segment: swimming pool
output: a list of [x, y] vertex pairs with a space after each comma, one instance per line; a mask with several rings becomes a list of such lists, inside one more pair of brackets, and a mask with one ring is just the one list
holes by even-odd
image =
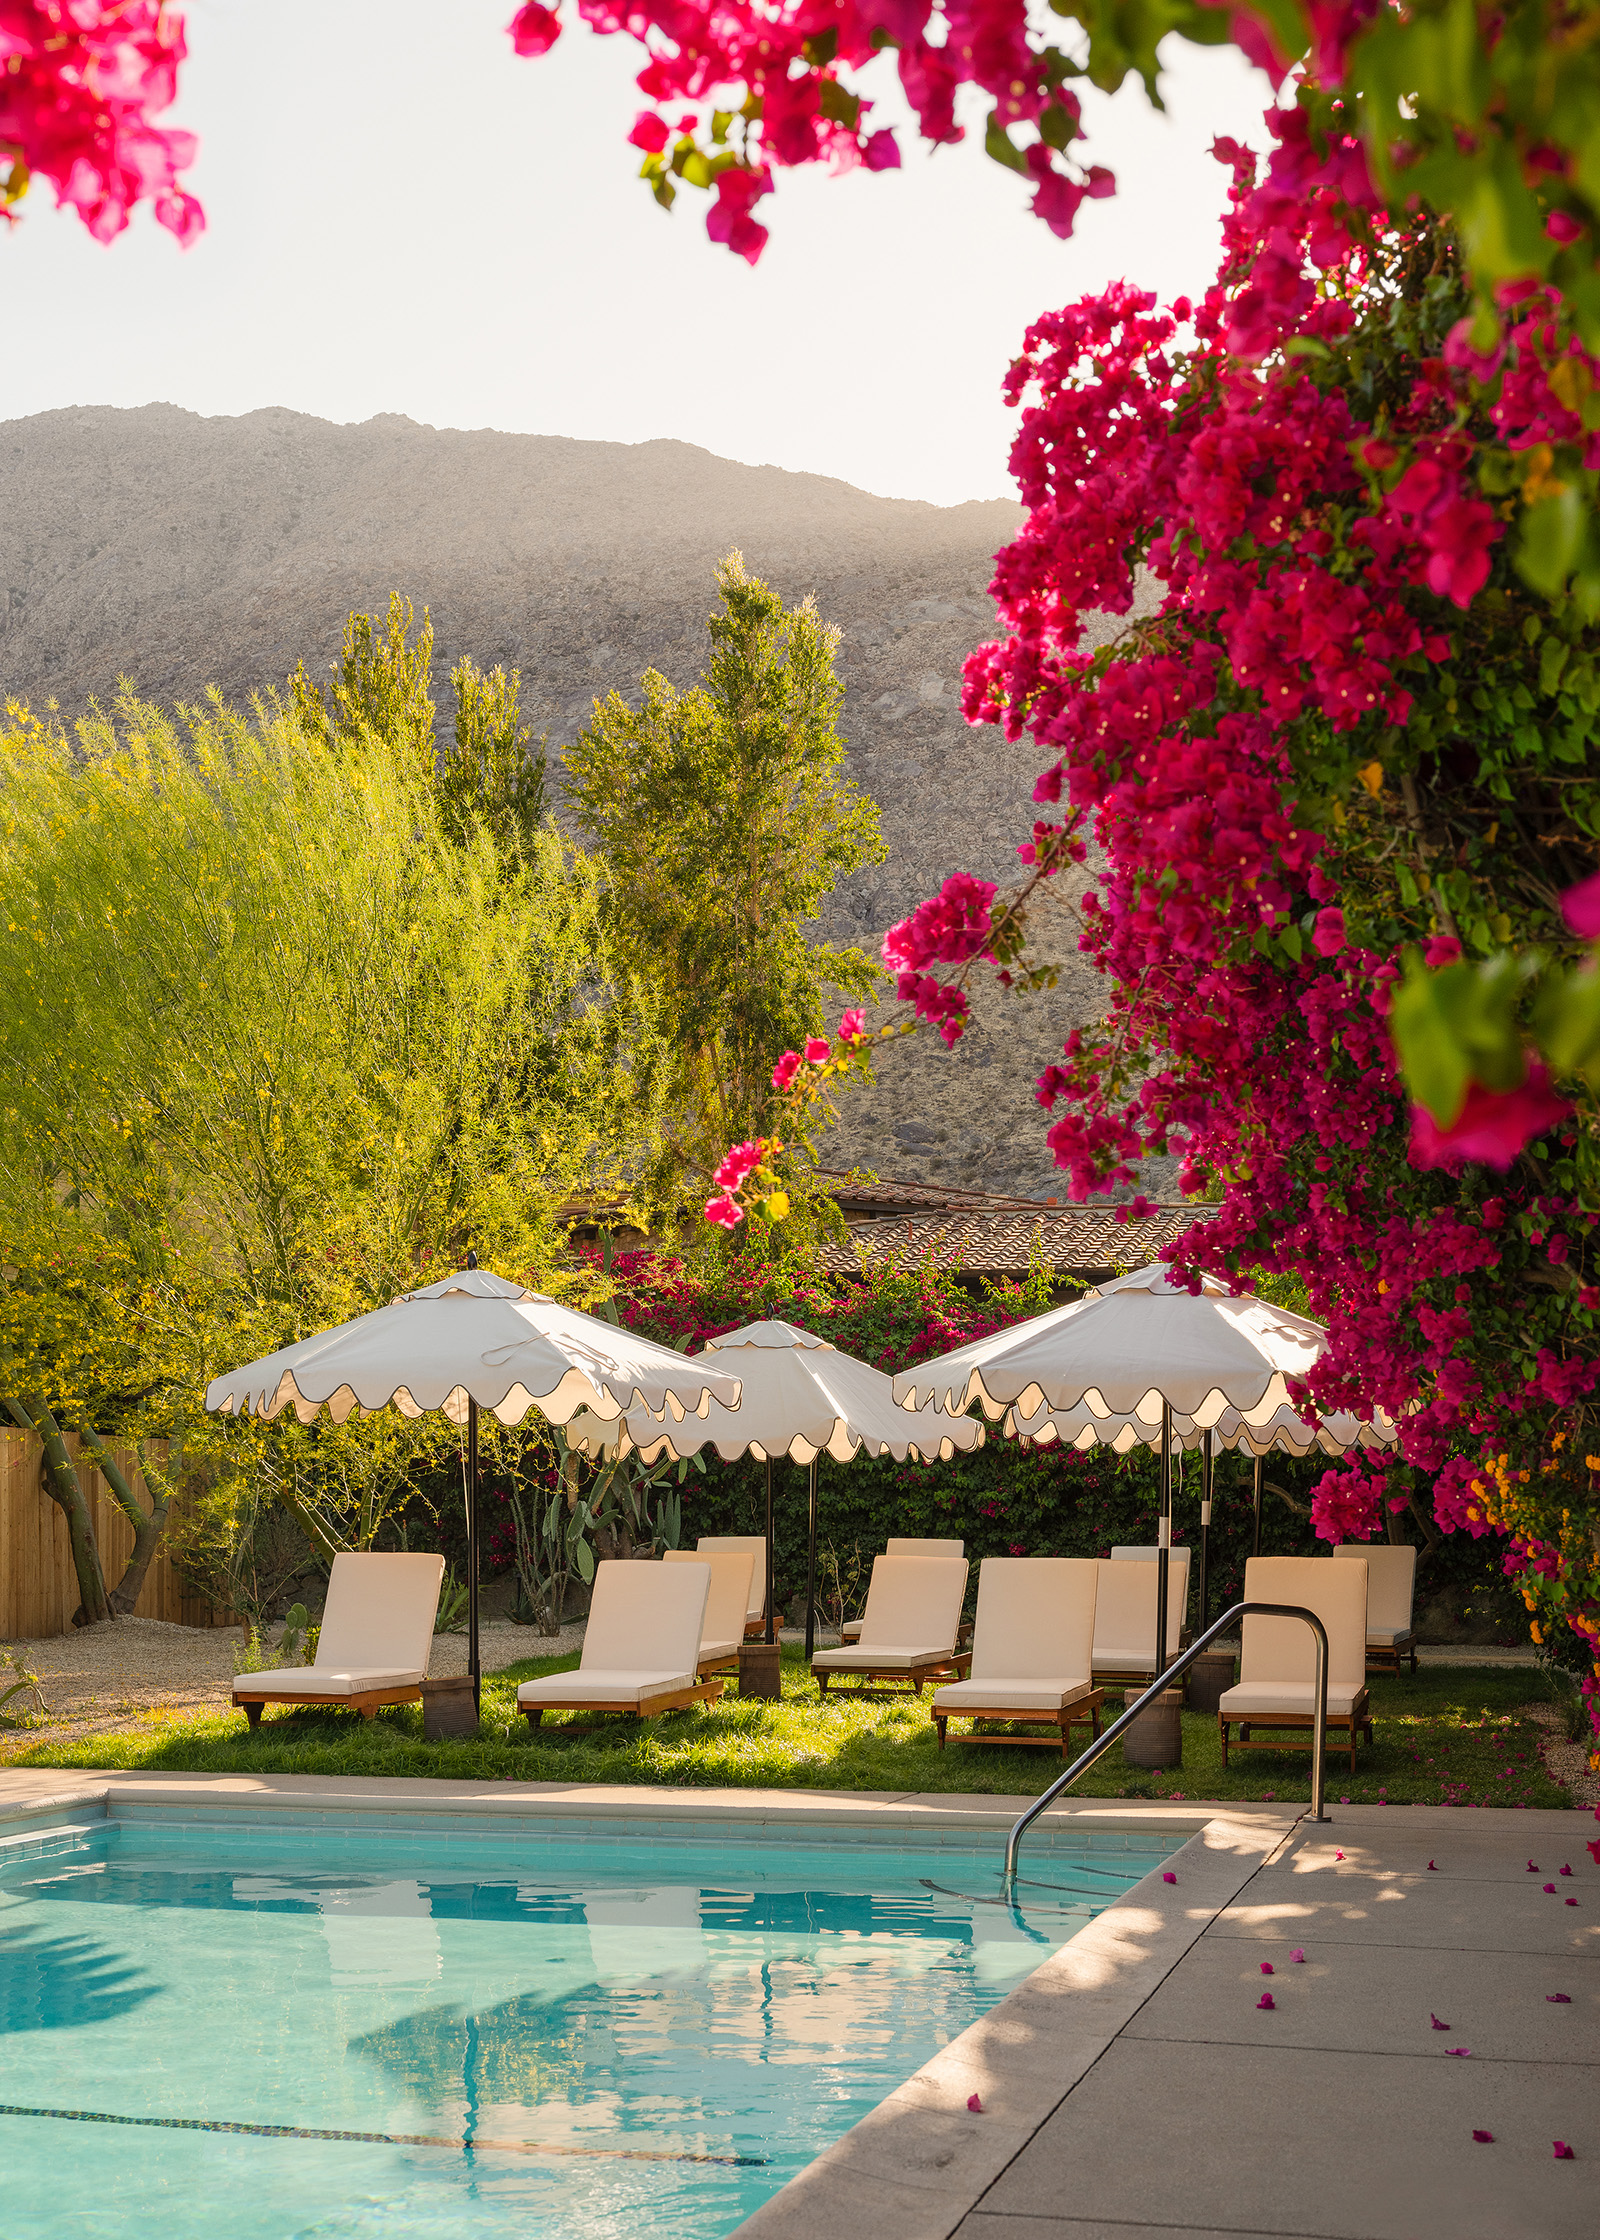
[[665, 2240], [718, 2240], [1184, 1838], [1099, 1832], [1039, 1840], [1019, 1908], [999, 1903], [995, 1836], [945, 1835], [905, 1851], [817, 1825], [767, 1841], [746, 1831], [470, 1822], [331, 1827], [288, 1816], [217, 1825], [150, 1812], [0, 1842], [0, 2141], [5, 2239], [316, 2240], [581, 2240], [644, 2230]]

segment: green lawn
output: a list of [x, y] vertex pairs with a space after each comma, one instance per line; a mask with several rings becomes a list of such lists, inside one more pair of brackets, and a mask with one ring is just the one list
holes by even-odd
[[[5, 1753], [6, 1763], [65, 1767], [603, 1781], [698, 1787], [739, 1786], [928, 1792], [1035, 1793], [1061, 1769], [1052, 1751], [998, 1747], [936, 1749], [926, 1697], [889, 1703], [820, 1699], [798, 1653], [785, 1651], [784, 1702], [741, 1701], [736, 1695], [662, 1719], [643, 1731], [626, 1726], [565, 1740], [548, 1724], [536, 1737], [514, 1710], [515, 1685], [522, 1679], [571, 1668], [577, 1659], [529, 1660], [485, 1680], [482, 1737], [473, 1742], [424, 1743], [419, 1706], [395, 1707], [368, 1723], [344, 1713], [269, 1711], [253, 1738], [241, 1713], [181, 1717], [147, 1713], [132, 1730], [30, 1749], [17, 1736]], [[1561, 1807], [1570, 1801], [1546, 1773], [1538, 1753], [1539, 1728], [1515, 1714], [1546, 1685], [1531, 1669], [1432, 1669], [1407, 1678], [1372, 1678], [1376, 1737], [1351, 1778], [1347, 1760], [1330, 1749], [1328, 1790], [1331, 1801]], [[1223, 1773], [1215, 1717], [1185, 1714], [1182, 1770], [1156, 1774], [1124, 1765], [1119, 1744], [1076, 1787], [1084, 1795], [1295, 1801], [1309, 1796], [1309, 1751], [1251, 1752]]]

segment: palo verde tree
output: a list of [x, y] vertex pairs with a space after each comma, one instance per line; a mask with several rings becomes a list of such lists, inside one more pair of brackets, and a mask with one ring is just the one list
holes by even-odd
[[716, 570], [723, 607], [710, 616], [711, 657], [698, 686], [681, 692], [656, 670], [645, 673], [635, 709], [616, 691], [601, 702], [565, 759], [573, 808], [606, 862], [606, 906], [613, 935], [653, 981], [674, 1052], [672, 1155], [681, 1177], [703, 1181], [724, 1142], [749, 1132], [770, 1094], [771, 1067], [786, 1044], [818, 1032], [825, 986], [862, 996], [877, 976], [863, 952], [809, 941], [804, 930], [843, 876], [883, 856], [875, 805], [846, 780], [837, 717], [843, 690], [834, 665], [839, 636], [808, 599], [792, 610], [733, 553]]
[[[0, 738], [0, 1266], [0, 1386], [11, 1416], [45, 1438], [49, 1490], [70, 1510], [85, 1616], [105, 1616], [138, 1585], [104, 1591], [60, 1434], [75, 1428], [98, 1454], [115, 1438], [182, 1440], [187, 1466], [222, 1478], [261, 1459], [237, 1427], [224, 1437], [196, 1411], [203, 1384], [221, 1368], [372, 1308], [473, 1246], [549, 1291], [568, 1281], [556, 1208], [574, 1191], [612, 1188], [650, 1142], [648, 1030], [611, 962], [596, 870], [545, 825], [509, 864], [486, 817], [465, 812], [456, 835], [407, 738], [309, 729], [276, 705], [247, 720], [216, 699], [176, 720], [131, 698], [67, 736], [14, 710]], [[277, 1485], [320, 1552], [369, 1543], [404, 1484], [406, 1459], [384, 1424], [270, 1431]]]

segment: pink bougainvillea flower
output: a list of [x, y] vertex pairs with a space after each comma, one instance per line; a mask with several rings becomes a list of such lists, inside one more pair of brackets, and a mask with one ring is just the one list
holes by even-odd
[[1572, 2003], [1569, 1995], [1560, 1992], [1546, 1995], [1546, 2003]]
[[731, 1232], [744, 1218], [744, 1210], [730, 1193], [725, 1192], [707, 1202], [703, 1213], [707, 1221], [728, 1228]]
[[1576, 1907], [1578, 1903], [1575, 1897], [1569, 1897], [1564, 1902], [1569, 1906]]
[[1553, 1882], [1547, 1882], [1542, 1885], [1542, 1892], [1545, 1894], [1555, 1894], [1556, 1886]]
[[1430, 2014], [1430, 2024], [1432, 2029], [1436, 2031], [1444, 2031], [1450, 2028], [1449, 2024], [1440, 2020], [1436, 2015]]
[[1259, 1964], [1259, 1972], [1265, 1975], [1272, 1975], [1275, 1971], [1272, 1963], [1264, 1961]]
[[1341, 1849], [1337, 1849], [1335, 1853], [1335, 1861], [1343, 1861], [1346, 1856]]
[[1530, 1858], [1527, 1862], [1527, 1872], [1536, 1873], [1540, 1871], [1535, 1863]]
[[760, 1163], [763, 1145], [756, 1140], [747, 1140], [728, 1149], [713, 1175], [713, 1182], [721, 1189], [729, 1191], [737, 1190]]
[[1573, 1871], [1570, 1864], [1564, 1864], [1558, 1871], [1560, 1876], [1569, 1877], [1572, 1875]]
[[1486, 2130], [1474, 2129], [1471, 2135], [1476, 2143], [1494, 2143], [1494, 2135]]
[[781, 1057], [772, 1073], [772, 1084], [778, 1091], [787, 1091], [798, 1073], [802, 1062], [800, 1054], [788, 1050]]
[[1430, 1859], [1427, 1864], [1427, 1871], [1439, 1871], [1434, 1860]]
[[1175, 1884], [1177, 1880], [1175, 1873], [1169, 1871], [1163, 1873], [1162, 1879], [1165, 1884]]
[[1595, 1864], [1600, 1867], [1600, 1839], [1586, 1842], [1586, 1846]]
[[1529, 1141], [1571, 1114], [1571, 1106], [1553, 1093], [1543, 1066], [1531, 1060], [1523, 1084], [1503, 1093], [1472, 1082], [1456, 1121], [1441, 1129], [1425, 1106], [1412, 1106], [1411, 1158], [1417, 1166], [1453, 1168], [1473, 1161], [1504, 1169], [1510, 1166]]
[[1589, 940], [1600, 939], [1600, 872], [1561, 895], [1562, 913], [1569, 931], [1579, 938]]
[[826, 1037], [809, 1037], [806, 1043], [804, 1056], [807, 1062], [817, 1066], [826, 1063], [831, 1054], [831, 1045]]
[[1263, 1994], [1257, 2002], [1257, 2009], [1275, 2011], [1275, 2001], [1272, 1994], [1268, 1992]]
[[[516, 55], [537, 58], [548, 52], [561, 35], [562, 26], [558, 16], [548, 8], [530, 0], [530, 4], [521, 7], [508, 27]], [[645, 145], [636, 139], [634, 145]]]
[[1303, 1948], [1295, 1948], [1289, 1953], [1289, 1958], [1292, 1963], [1304, 1963], [1305, 1955]]
[[967, 2103], [968, 2111], [976, 2114], [984, 2112], [980, 2096], [976, 2091], [969, 2096]]
[[858, 1042], [865, 1038], [866, 1031], [864, 1010], [859, 1008], [845, 1010], [841, 1018], [839, 1029], [840, 1040], [851, 1043]]
[[1319, 956], [1328, 958], [1339, 954], [1347, 945], [1343, 910], [1336, 908], [1327, 908], [1318, 913], [1312, 936], [1312, 945]]
[[1563, 2140], [1555, 2140], [1553, 2144], [1553, 2153], [1554, 2159], [1563, 2160], [1570, 2160], [1575, 2159], [1574, 2149]]

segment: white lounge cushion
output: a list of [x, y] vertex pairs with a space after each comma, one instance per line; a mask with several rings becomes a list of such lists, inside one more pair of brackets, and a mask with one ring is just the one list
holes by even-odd
[[947, 1660], [954, 1655], [953, 1643], [908, 1648], [895, 1645], [878, 1646], [862, 1641], [850, 1647], [815, 1652], [812, 1661], [812, 1670], [845, 1671], [864, 1670], [869, 1666], [876, 1670], [893, 1671], [908, 1670], [915, 1665]]
[[646, 1561], [608, 1560], [597, 1566], [579, 1668], [585, 1679], [617, 1673], [693, 1673], [697, 1667], [712, 1573], [709, 1561], [694, 1560], [671, 1564]]
[[1408, 1641], [1413, 1637], [1411, 1627], [1378, 1630], [1369, 1626], [1366, 1638], [1369, 1646], [1391, 1647], [1398, 1643]]
[[[1098, 1563], [1093, 1660], [1096, 1668], [1154, 1672], [1158, 1566], [1125, 1552], [1122, 1557]], [[1188, 1550], [1170, 1549], [1166, 1639], [1169, 1659], [1177, 1655], [1187, 1598], [1188, 1582]]]
[[[1328, 1680], [1330, 1704], [1337, 1690], [1349, 1694], [1365, 1685], [1368, 1571], [1363, 1561], [1286, 1557], [1257, 1557], [1245, 1564], [1244, 1600], [1307, 1607], [1321, 1620], [1329, 1642]], [[1295, 1682], [1309, 1687], [1315, 1676], [1315, 1644], [1311, 1629], [1298, 1619], [1252, 1616], [1243, 1620], [1239, 1679], [1241, 1684]]]
[[408, 1671], [387, 1668], [335, 1671], [320, 1665], [240, 1674], [234, 1680], [234, 1696], [250, 1697], [255, 1695], [348, 1697], [360, 1693], [419, 1686], [426, 1673], [421, 1668]]
[[[1219, 1704], [1220, 1715], [1225, 1719], [1265, 1718], [1272, 1712], [1311, 1715], [1315, 1709], [1315, 1688], [1312, 1682], [1279, 1681], [1236, 1684], [1222, 1695]], [[1331, 1716], [1347, 1716], [1352, 1712], [1356, 1698], [1362, 1691], [1360, 1686], [1329, 1684], [1326, 1707]]]
[[1099, 1565], [1091, 1559], [989, 1557], [980, 1566], [971, 1673], [974, 1684], [994, 1676], [1014, 1681], [1045, 1680], [1057, 1685], [1061, 1675], [1088, 1673], [1093, 1659]]
[[932, 1699], [933, 1713], [966, 1714], [974, 1708], [1056, 1711], [1065, 1707], [1073, 1700], [1093, 1692], [1088, 1678], [1059, 1680], [1031, 1677], [998, 1677], [981, 1679], [974, 1677], [939, 1687]]
[[846, 1643], [859, 1640], [862, 1630], [863, 1621], [859, 1620], [846, 1622], [841, 1629], [841, 1640]]
[[1417, 1548], [1407, 1544], [1375, 1543], [1340, 1543], [1331, 1551], [1336, 1559], [1365, 1561], [1367, 1568], [1367, 1622], [1369, 1638], [1386, 1640], [1412, 1629]]
[[[960, 1539], [889, 1537], [886, 1542], [885, 1554], [892, 1558], [914, 1557], [933, 1558], [964, 1558], [964, 1541]], [[860, 1639], [864, 1619], [846, 1621], [841, 1630], [841, 1640], [847, 1643]]]
[[697, 1674], [635, 1669], [556, 1674], [522, 1683], [517, 1691], [518, 1708], [567, 1704], [587, 1705], [636, 1704], [645, 1696], [660, 1695], [696, 1686]]
[[[445, 1559], [437, 1554], [344, 1552], [336, 1555], [330, 1573], [314, 1665], [299, 1672], [299, 1685], [326, 1693], [353, 1692], [324, 1682], [338, 1682], [354, 1675], [371, 1687], [408, 1685], [427, 1673]], [[292, 1686], [292, 1676], [284, 1673], [279, 1681]], [[269, 1675], [244, 1676], [251, 1684]]]
[[667, 1564], [708, 1563], [711, 1575], [699, 1654], [702, 1659], [718, 1650], [724, 1643], [742, 1643], [752, 1589], [754, 1554], [746, 1550], [708, 1550], [701, 1548], [691, 1551], [667, 1551], [662, 1560]]
[[702, 1641], [699, 1653], [700, 1661], [729, 1658], [739, 1654], [743, 1646], [742, 1630], [738, 1638], [721, 1642]]
[[749, 1552], [752, 1556], [753, 1566], [746, 1614], [748, 1623], [753, 1623], [765, 1616], [766, 1562], [766, 1541], [764, 1535], [704, 1536], [697, 1541], [695, 1555], [702, 1556], [721, 1553]]

